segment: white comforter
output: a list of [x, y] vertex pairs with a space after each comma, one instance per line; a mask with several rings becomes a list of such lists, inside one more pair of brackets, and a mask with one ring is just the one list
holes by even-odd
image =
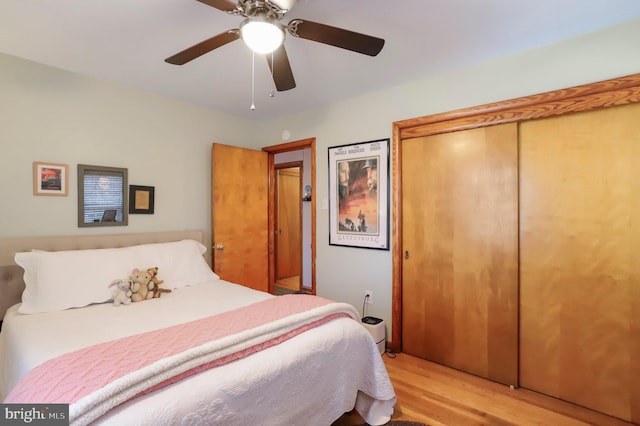
[[[369, 424], [382, 424], [389, 420], [395, 401], [395, 396], [375, 343], [359, 323], [350, 319], [337, 319], [300, 335], [286, 342], [230, 364], [207, 371], [118, 407], [99, 420], [98, 424], [205, 424], [244, 425], [248, 424], [287, 425], [300, 423], [319, 425], [328, 424], [353, 407], [358, 396], [357, 409]], [[45, 360], [88, 345], [200, 318], [256, 302], [273, 296], [220, 280], [175, 290], [159, 299], [118, 307], [107, 304], [46, 314], [19, 315], [14, 307], [7, 313], [0, 337], [0, 392], [2, 399], [24, 374]]]

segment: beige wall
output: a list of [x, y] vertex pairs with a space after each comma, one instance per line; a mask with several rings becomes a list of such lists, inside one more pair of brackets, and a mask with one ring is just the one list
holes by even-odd
[[[0, 237], [47, 235], [142, 232], [156, 230], [193, 229], [203, 230], [210, 240], [210, 155], [212, 142], [253, 147], [252, 122], [215, 111], [93, 79], [6, 55], [0, 55]], [[130, 215], [128, 227], [77, 228], [77, 193], [76, 168], [78, 163], [128, 168], [128, 183], [155, 187], [155, 215]], [[33, 196], [32, 164], [33, 160], [69, 164], [69, 197]]]
[[632, 74], [640, 72], [640, 19], [632, 22], [562, 42], [511, 55], [383, 90], [334, 104], [327, 107], [301, 113], [263, 124], [260, 134], [276, 142], [284, 129], [290, 131], [293, 140], [316, 136], [317, 156], [317, 274], [316, 279], [318, 295], [348, 302], [361, 310], [365, 290], [374, 291], [374, 304], [367, 307], [367, 314], [384, 319], [390, 332], [391, 312], [391, 252], [328, 246], [328, 210], [322, 210], [322, 200], [328, 197], [327, 148], [331, 146], [392, 137], [392, 122], [549, 91]]
[[[292, 141], [309, 137], [317, 138], [317, 257], [317, 290], [319, 295], [351, 303], [361, 310], [364, 290], [373, 290], [375, 300], [366, 313], [385, 319], [389, 330], [391, 317], [391, 252], [328, 246], [328, 211], [322, 209], [322, 200], [327, 198], [327, 148], [331, 146], [390, 137], [394, 121], [583, 84], [640, 72], [640, 21], [634, 21], [584, 36], [422, 79], [265, 123], [255, 123], [214, 111], [69, 73], [0, 54], [0, 237], [17, 236], [79, 234], [102, 232], [135, 232], [178, 229], [202, 229], [210, 236], [210, 143], [215, 142], [256, 148], [281, 143], [282, 130], [290, 130]], [[128, 227], [79, 229], [76, 225], [75, 167], [79, 163], [127, 167], [129, 171], [129, 184], [156, 186], [156, 212], [153, 216], [131, 215]], [[33, 197], [32, 192], [32, 163], [36, 160], [70, 164], [70, 193], [68, 197]]]

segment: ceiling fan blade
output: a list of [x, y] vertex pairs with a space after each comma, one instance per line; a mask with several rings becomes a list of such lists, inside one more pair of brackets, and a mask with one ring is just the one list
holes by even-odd
[[197, 0], [203, 3], [225, 12], [232, 13], [239, 9], [238, 5], [227, 0]]
[[265, 55], [274, 80], [274, 82], [278, 91], [284, 91], [292, 89], [296, 87], [295, 81], [285, 48], [283, 44], [271, 54], [267, 54]]
[[229, 31], [222, 33], [201, 42], [165, 59], [165, 62], [176, 65], [182, 65], [201, 56], [202, 55], [222, 46], [238, 39], [239, 37], [239, 30], [229, 30]]
[[287, 28], [289, 32], [293, 36], [326, 44], [375, 57], [383, 48], [385, 41], [379, 38], [335, 27], [306, 20], [298, 19], [293, 19], [289, 24]]

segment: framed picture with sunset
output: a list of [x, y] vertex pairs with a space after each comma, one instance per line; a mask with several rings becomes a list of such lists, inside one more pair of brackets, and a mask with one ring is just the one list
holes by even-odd
[[330, 228], [329, 244], [334, 245], [389, 250], [389, 138], [372, 141], [332, 147], [329, 148], [329, 210]]
[[34, 184], [33, 195], [68, 196], [68, 165], [62, 164], [39, 162], [33, 162]]

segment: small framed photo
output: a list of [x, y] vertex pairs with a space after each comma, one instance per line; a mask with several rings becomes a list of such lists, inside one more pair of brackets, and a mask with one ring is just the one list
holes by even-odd
[[332, 147], [328, 149], [329, 159], [329, 244], [334, 245], [385, 250], [389, 250], [389, 138], [372, 141]]
[[154, 187], [147, 186], [129, 185], [129, 214], [154, 214]]
[[67, 196], [68, 194], [68, 165], [62, 164], [39, 162], [33, 162], [34, 184], [34, 195]]

